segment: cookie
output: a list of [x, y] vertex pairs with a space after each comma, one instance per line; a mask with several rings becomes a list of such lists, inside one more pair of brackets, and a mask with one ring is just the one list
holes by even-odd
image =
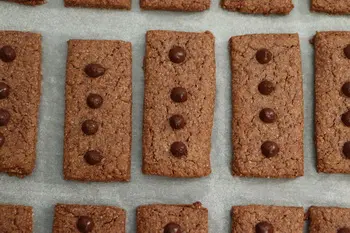
[[170, 205], [158, 204], [141, 206], [137, 208], [137, 233], [151, 233], [158, 232], [171, 233], [175, 232], [202, 233], [208, 233], [208, 210], [203, 207], [201, 203], [198, 202], [191, 205]]
[[295, 34], [257, 34], [232, 37], [230, 41], [231, 63], [232, 70], [233, 130], [233, 174], [238, 176], [288, 178], [302, 176], [304, 172], [303, 139], [303, 94], [299, 37]]
[[179, 11], [202, 11], [206, 10], [210, 8], [210, 0], [180, 0], [176, 1], [168, 0], [140, 0], [140, 7], [145, 10], [158, 10]]
[[44, 0], [6, 0], [8, 1], [17, 3], [27, 5], [35, 6], [44, 4], [47, 2]]
[[292, 10], [294, 7], [292, 0], [258, 0], [260, 1], [252, 0], [222, 0], [221, 4], [224, 9], [231, 11], [236, 11], [244, 13], [255, 14], [266, 14], [264, 15], [273, 14], [289, 14]]
[[273, 206], [251, 205], [245, 206], [234, 206], [232, 209], [232, 233], [271, 233], [275, 232], [292, 233], [303, 233], [304, 219], [304, 211], [302, 207], [293, 207]]
[[349, 14], [350, 12], [350, 2], [347, 0], [311, 0], [311, 10], [317, 12], [323, 12], [331, 14]]
[[212, 130], [215, 93], [215, 66], [214, 37], [210, 32], [198, 33], [167, 31], [148, 31], [146, 38], [146, 53], [144, 61], [145, 84], [144, 107], [143, 148], [143, 170], [145, 174], [175, 177], [199, 177], [211, 174], [210, 159], [211, 137]]
[[28, 32], [0, 31], [0, 130], [0, 172], [3, 172], [21, 177], [31, 174], [35, 166], [37, 137], [38, 119], [41, 90], [41, 35]]
[[315, 53], [315, 123], [315, 138], [317, 154], [317, 168], [318, 172], [333, 173], [350, 173], [350, 125], [349, 121], [350, 99], [350, 79], [348, 75], [350, 60], [350, 32], [318, 32], [315, 37], [314, 41]]
[[328, 207], [319, 207], [313, 206], [309, 208], [308, 214], [310, 222], [309, 227], [309, 233], [346, 233], [350, 232], [350, 208]]
[[95, 181], [126, 181], [130, 180], [131, 140], [132, 136], [131, 125], [132, 87], [131, 79], [132, 75], [132, 64], [131, 43], [122, 41], [70, 40], [68, 44], [68, 53], [66, 77], [66, 104], [65, 127], [64, 158], [64, 177], [68, 180]]
[[130, 10], [131, 8], [131, 0], [109, 0], [105, 1], [97, 0], [64, 0], [65, 6], [66, 7], [78, 7], [97, 8], [116, 9], [121, 9]]
[[10, 205], [0, 204], [0, 232], [5, 233], [32, 233], [33, 231], [33, 211], [32, 207], [26, 206], [14, 205]]
[[85, 233], [89, 232], [98, 233], [125, 233], [126, 217], [126, 213], [124, 210], [117, 207], [109, 206], [87, 205], [61, 204], [57, 204], [55, 207], [54, 221], [53, 226], [53, 233], [80, 232]]

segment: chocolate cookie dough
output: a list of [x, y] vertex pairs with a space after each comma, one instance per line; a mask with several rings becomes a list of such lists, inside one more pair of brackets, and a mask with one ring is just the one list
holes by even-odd
[[233, 174], [238, 176], [288, 178], [302, 176], [304, 172], [303, 137], [303, 94], [299, 38], [297, 34], [256, 34], [232, 37], [230, 42], [231, 48], [233, 119]]
[[350, 233], [350, 208], [328, 207], [318, 207], [312, 206], [314, 207], [310, 207], [308, 216], [310, 221], [309, 228], [309, 233]]
[[121, 9], [130, 10], [131, 8], [131, 0], [103, 0], [105, 1], [99, 0], [64, 0], [65, 4], [65, 7], [79, 7], [98, 8], [117, 9]]
[[175, 177], [199, 177], [211, 174], [210, 160], [211, 136], [213, 122], [213, 117], [215, 93], [215, 68], [214, 37], [210, 32], [198, 33], [166, 31], [148, 31], [146, 38], [146, 54], [144, 62], [145, 84], [144, 109], [143, 148], [143, 170], [145, 174]]
[[222, 7], [230, 11], [236, 11], [244, 13], [261, 14], [289, 14], [290, 12], [294, 7], [292, 0], [258, 0], [260, 1], [252, 0], [222, 0]]
[[311, 10], [317, 12], [323, 12], [331, 14], [349, 14], [350, 12], [350, 2], [347, 0], [311, 0]]
[[31, 174], [35, 166], [37, 135], [38, 119], [41, 90], [41, 35], [28, 32], [0, 31], [0, 172], [4, 172], [21, 177]]
[[317, 154], [317, 168], [318, 172], [333, 173], [350, 173], [350, 125], [349, 118], [350, 100], [349, 96], [350, 92], [350, 79], [348, 74], [350, 70], [349, 66], [350, 62], [350, 32], [333, 32], [318, 32], [314, 38], [315, 56], [315, 96], [316, 100], [315, 111], [315, 127], [316, 129], [315, 138]]
[[64, 162], [64, 178], [71, 180], [94, 181], [129, 181], [130, 177], [131, 137], [131, 110], [132, 102], [131, 97], [132, 93], [131, 76], [132, 69], [131, 46], [130, 42], [116, 41], [76, 40], [70, 40], [68, 44], [68, 54], [66, 80], [66, 108]]
[[108, 206], [88, 205], [60, 204], [57, 204], [55, 208], [55, 213], [53, 227], [53, 233], [79, 232], [84, 233], [125, 233], [126, 217], [126, 213], [124, 210], [117, 207]]
[[160, 204], [141, 206], [137, 208], [137, 233], [153, 233], [157, 232], [168, 233], [188, 233], [208, 233], [208, 211], [206, 208], [202, 207], [201, 203], [198, 202], [191, 205], [168, 205]]
[[234, 206], [232, 209], [232, 233], [289, 233], [303, 233], [304, 219], [304, 211], [302, 207], [291, 207], [273, 206], [251, 205], [246, 206]]
[[33, 211], [32, 207], [26, 206], [14, 205], [0, 204], [0, 232], [3, 233], [32, 233], [33, 231]]

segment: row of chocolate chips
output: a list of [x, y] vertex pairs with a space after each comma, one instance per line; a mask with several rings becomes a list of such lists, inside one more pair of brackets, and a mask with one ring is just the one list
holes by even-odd
[[[169, 50], [169, 58], [173, 63], [177, 63], [177, 64], [181, 63], [185, 60], [186, 56], [186, 52], [182, 47], [176, 46]], [[170, 98], [171, 98], [173, 102], [180, 103], [187, 101], [187, 92], [185, 88], [181, 87], [176, 87], [171, 90]], [[176, 141], [175, 143], [174, 141], [170, 147], [170, 150], [173, 156], [178, 157], [186, 156], [187, 154], [187, 149], [186, 145], [182, 142], [180, 141]], [[186, 123], [185, 119], [182, 115], [178, 114], [175, 114], [169, 118], [169, 123], [171, 127], [175, 130], [181, 129], [185, 127]]]
[[[93, 64], [89, 64], [85, 67], [84, 71], [88, 77], [92, 78], [96, 78], [102, 76], [105, 72], [105, 68], [99, 64], [97, 64], [91, 63]], [[99, 151], [95, 150], [90, 150], [85, 153], [84, 158], [87, 163], [91, 165], [95, 165], [100, 163], [102, 161], [103, 157], [101, 153]], [[86, 102], [87, 106], [91, 108], [92, 109], [97, 109], [101, 107], [103, 103], [103, 97], [98, 94], [94, 93], [90, 93], [87, 97]], [[90, 120], [85, 120], [82, 124], [82, 130], [84, 134], [88, 135], [92, 135], [96, 134], [99, 128], [99, 127], [98, 123], [94, 120], [88, 119]]]
[[[261, 146], [261, 151], [264, 156], [269, 158], [274, 156], [278, 154], [279, 150], [279, 148], [278, 144], [272, 141], [265, 141]], [[277, 116], [273, 109], [269, 108], [265, 108], [260, 111], [259, 116], [259, 117], [263, 122], [268, 123], [272, 123], [276, 121]], [[265, 64], [269, 63], [272, 59], [272, 53], [268, 50], [264, 48], [259, 50], [258, 50], [256, 54], [256, 60], [261, 64]], [[271, 81], [264, 80], [258, 85], [258, 89], [259, 91], [262, 95], [270, 95], [275, 89], [274, 85]]]
[[[348, 109], [348, 111], [344, 113], [341, 115], [341, 119], [344, 125], [348, 127], [350, 127], [350, 112]], [[344, 143], [343, 148], [342, 150], [345, 157], [349, 159], [350, 159], [350, 141], [348, 141]], [[347, 97], [350, 97], [350, 82], [345, 82], [341, 88], [342, 93]], [[347, 59], [350, 59], [350, 44], [344, 48], [344, 54]]]
[[[0, 49], [0, 59], [4, 62], [8, 63], [13, 62], [16, 58], [16, 52], [14, 48], [8, 45], [4, 46]], [[5, 109], [0, 109], [0, 126], [6, 126], [8, 123], [10, 119], [10, 113]], [[0, 82], [0, 99], [7, 99], [10, 93], [10, 87], [4, 82]], [[5, 137], [1, 132], [0, 135], [0, 148], [5, 142]]]

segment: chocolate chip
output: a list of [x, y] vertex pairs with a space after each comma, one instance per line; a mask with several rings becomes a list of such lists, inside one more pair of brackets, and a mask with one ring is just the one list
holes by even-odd
[[259, 50], [256, 53], [256, 60], [261, 64], [266, 64], [270, 62], [272, 58], [272, 53], [267, 49], [264, 48]]
[[343, 146], [343, 151], [342, 149], [344, 156], [348, 159], [350, 159], [350, 141], [346, 141], [348, 142], [345, 142]]
[[78, 230], [82, 233], [87, 233], [92, 231], [94, 227], [94, 223], [92, 219], [93, 218], [91, 218], [87, 216], [82, 216], [78, 218], [76, 226], [77, 226]]
[[178, 115], [178, 114], [176, 115], [172, 115], [174, 116], [170, 117], [169, 121], [170, 125], [173, 129], [179, 129], [183, 128], [186, 124], [184, 117], [182, 115]]
[[0, 147], [4, 145], [3, 144], [5, 143], [5, 137], [1, 132], [0, 135]]
[[182, 142], [177, 141], [177, 142], [172, 143], [170, 150], [173, 156], [178, 157], [186, 156], [187, 154], [187, 149], [186, 145]]
[[172, 62], [176, 63], [180, 63], [184, 61], [186, 57], [186, 52], [183, 48], [179, 46], [176, 46], [171, 49], [170, 49], [169, 53], [169, 57]]
[[345, 82], [347, 83], [344, 83], [341, 89], [344, 95], [348, 97], [350, 97], [350, 82]]
[[168, 223], [164, 228], [164, 233], [182, 233], [182, 229], [181, 228], [178, 224], [171, 222], [172, 223]]
[[265, 141], [261, 146], [261, 150], [263, 155], [268, 158], [272, 157], [278, 154], [279, 150], [279, 146], [275, 142], [271, 141]]
[[0, 126], [6, 126], [8, 123], [10, 119], [10, 113], [6, 110], [4, 109], [0, 109]]
[[264, 222], [258, 222], [260, 223], [256, 224], [255, 228], [255, 232], [258, 233], [274, 233], [274, 230], [273, 225], [267, 222], [263, 221]]
[[337, 233], [350, 233], [350, 228], [341, 228], [339, 229], [338, 229]]
[[0, 82], [0, 99], [4, 99], [8, 97], [10, 92], [10, 87], [5, 83], [4, 82]]
[[95, 165], [100, 163], [103, 157], [102, 157], [101, 153], [95, 150], [90, 150], [85, 153], [84, 158], [87, 163], [91, 165]]
[[172, 89], [171, 94], [170, 96], [173, 101], [176, 102], [180, 103], [183, 102], [187, 101], [187, 92], [185, 88], [180, 87], [176, 87]]
[[259, 114], [259, 118], [264, 122], [267, 123], [271, 123], [275, 122], [276, 118], [276, 115], [274, 111], [272, 110], [274, 109], [269, 108], [265, 108], [261, 110]]
[[348, 127], [350, 127], [350, 111], [346, 111], [348, 112], [343, 113], [341, 117], [341, 119], [344, 125]]
[[97, 122], [93, 120], [85, 120], [82, 125], [82, 131], [87, 135], [91, 135], [95, 134], [98, 130], [99, 127], [98, 126]]
[[90, 77], [96, 78], [97, 77], [102, 76], [105, 72], [105, 68], [103, 67], [99, 64], [88, 64], [85, 68], [84, 70], [86, 74]]
[[260, 93], [264, 95], [268, 95], [272, 93], [275, 89], [274, 84], [272, 82], [266, 80], [262, 81], [258, 86], [258, 89]]
[[347, 58], [350, 59], [350, 44], [348, 45], [344, 48], [344, 53]]
[[87, 100], [87, 104], [90, 108], [95, 109], [96, 109], [102, 106], [103, 102], [103, 98], [100, 95], [91, 93], [91, 94], [88, 95]]
[[12, 47], [8, 45], [4, 46], [0, 49], [0, 59], [4, 62], [11, 62], [15, 60], [16, 56], [16, 52], [13, 47]]

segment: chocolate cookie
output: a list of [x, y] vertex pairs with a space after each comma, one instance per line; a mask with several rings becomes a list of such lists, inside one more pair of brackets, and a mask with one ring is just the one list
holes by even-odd
[[41, 35], [27, 32], [0, 31], [0, 130], [0, 172], [4, 172], [21, 177], [31, 174], [35, 166], [37, 136], [38, 118], [41, 90]]
[[349, 14], [350, 12], [350, 2], [347, 0], [311, 0], [311, 10], [317, 12], [323, 12], [331, 14]]
[[222, 0], [222, 7], [230, 11], [236, 11], [244, 13], [261, 14], [289, 14], [290, 12], [294, 7], [292, 0], [258, 0], [260, 1], [252, 0]]
[[303, 95], [299, 38], [297, 34], [257, 34], [232, 37], [230, 42], [231, 48], [233, 123], [233, 148], [234, 152], [233, 161], [233, 175], [242, 176], [288, 178], [302, 176], [304, 172], [303, 137]]
[[33, 231], [33, 211], [32, 207], [27, 206], [13, 205], [0, 204], [0, 232], [3, 233], [32, 233]]
[[211, 133], [213, 124], [213, 118], [215, 91], [215, 68], [214, 37], [210, 32], [200, 33], [165, 31], [148, 31], [146, 41], [146, 53], [144, 67], [145, 79], [143, 146], [143, 170], [145, 174], [175, 177], [199, 177], [208, 175], [211, 171], [210, 164]]
[[131, 96], [132, 92], [131, 79], [131, 43], [118, 41], [72, 40], [68, 44], [68, 55], [66, 81], [66, 108], [64, 162], [64, 178], [71, 180], [94, 181], [128, 181], [130, 177], [131, 137], [131, 109], [132, 103]]
[[117, 9], [121, 9], [130, 10], [131, 8], [131, 0], [110, 0], [106, 1], [96, 0], [64, 0], [65, 6], [66, 7], [78, 7], [97, 8]]
[[350, 232], [350, 208], [328, 207], [318, 207], [312, 206], [314, 207], [310, 207], [308, 216], [310, 221], [309, 228], [309, 233], [346, 233]]
[[140, 6], [142, 9], [149, 10], [158, 10], [179, 11], [202, 11], [206, 10], [210, 8], [210, 0], [180, 0], [176, 1], [168, 0], [140, 0]]

